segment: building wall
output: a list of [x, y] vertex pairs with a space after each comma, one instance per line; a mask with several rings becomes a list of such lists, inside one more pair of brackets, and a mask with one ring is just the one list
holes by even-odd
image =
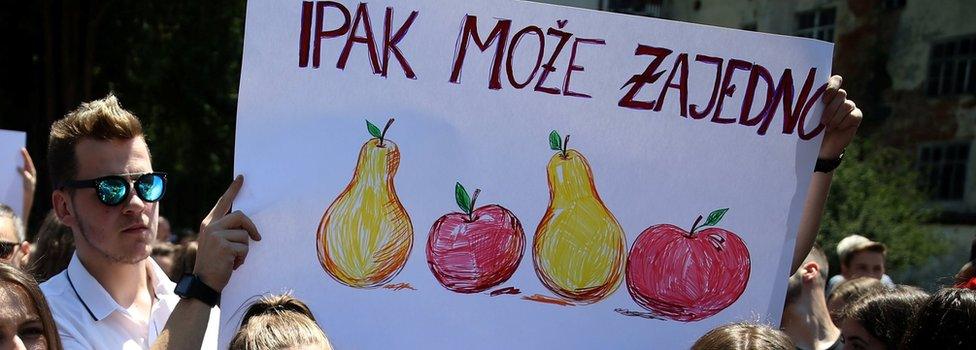
[[602, 9], [601, 3], [605, 2], [607, 0], [532, 0], [530, 1], [545, 3], [567, 6], [582, 8], [587, 9]]

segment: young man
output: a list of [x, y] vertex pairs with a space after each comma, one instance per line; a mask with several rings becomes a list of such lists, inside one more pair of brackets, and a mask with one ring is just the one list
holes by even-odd
[[837, 253], [841, 263], [841, 273], [831, 278], [828, 285], [828, 294], [842, 282], [860, 277], [867, 277], [880, 280], [885, 286], [894, 287], [893, 282], [889, 276], [885, 274], [885, 263], [886, 247], [881, 243], [872, 241], [865, 237], [858, 235], [850, 235], [841, 240], [837, 246]]
[[[75, 254], [66, 270], [41, 285], [51, 307], [65, 349], [98, 349], [149, 348], [150, 344], [159, 348], [216, 348], [217, 312], [211, 312], [233, 269], [240, 265], [246, 255], [249, 238], [260, 239], [248, 217], [239, 212], [227, 214], [233, 199], [243, 182], [241, 177], [237, 178], [201, 226], [200, 248], [194, 275], [185, 277], [177, 288], [149, 257], [152, 243], [156, 236], [160, 199], [165, 191], [166, 175], [153, 169], [148, 148], [138, 119], [120, 106], [113, 95], [87, 103], [52, 125], [49, 142], [48, 158], [53, 186], [52, 204], [59, 219], [72, 230], [76, 247]], [[172, 338], [185, 342], [176, 345]]]
[[799, 349], [808, 350], [832, 350], [841, 348], [840, 336], [841, 332], [832, 322], [826, 301], [825, 290], [828, 273], [828, 260], [822, 251], [814, 246], [799, 268], [789, 279], [786, 300], [781, 323], [783, 331], [790, 337]]
[[21, 220], [8, 205], [0, 203], [0, 263], [5, 263], [17, 268], [23, 268], [28, 260], [30, 253], [30, 243], [26, 241], [24, 226]]

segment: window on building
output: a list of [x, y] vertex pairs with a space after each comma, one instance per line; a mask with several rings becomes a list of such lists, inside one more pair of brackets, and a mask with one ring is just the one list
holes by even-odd
[[834, 41], [836, 10], [835, 8], [823, 8], [799, 13], [796, 15], [797, 25], [794, 35], [822, 40], [830, 42]]
[[920, 147], [918, 167], [922, 187], [936, 200], [961, 200], [964, 196], [968, 163], [970, 151], [970, 142], [952, 142], [946, 143], [924, 145]]
[[882, 4], [884, 9], [887, 10], [894, 10], [903, 8], [906, 4], [906, 0], [884, 0]]
[[976, 34], [966, 37], [943, 41], [935, 43], [931, 49], [929, 66], [927, 91], [930, 96], [938, 96], [971, 93], [976, 93]]
[[608, 0], [608, 6], [610, 11], [614, 12], [646, 16], [655, 17], [663, 17], [663, 4], [664, 0]]

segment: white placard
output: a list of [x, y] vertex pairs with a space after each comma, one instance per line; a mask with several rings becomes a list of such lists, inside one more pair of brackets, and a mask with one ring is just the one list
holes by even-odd
[[18, 169], [24, 166], [23, 157], [21, 153], [21, 148], [25, 147], [26, 141], [26, 133], [21, 131], [0, 130], [0, 170], [0, 202], [10, 206], [19, 217], [23, 217], [23, 178]]
[[[820, 97], [830, 70], [832, 44], [811, 40], [525, 2], [474, 0], [465, 2], [422, 0], [357, 2], [249, 0], [237, 123], [235, 173], [245, 174], [245, 185], [234, 206], [252, 217], [265, 239], [253, 245], [245, 264], [235, 272], [222, 297], [221, 343], [226, 345], [240, 321], [244, 304], [260, 294], [290, 291], [309, 305], [337, 348], [523, 349], [576, 348], [686, 348], [708, 329], [734, 320], [779, 321], [795, 235], [820, 139]], [[469, 205], [475, 189], [481, 190], [474, 207], [487, 209], [440, 219]]]

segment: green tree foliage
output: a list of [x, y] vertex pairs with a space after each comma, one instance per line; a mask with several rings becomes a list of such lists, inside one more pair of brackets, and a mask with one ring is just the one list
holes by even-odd
[[150, 1], [129, 3], [105, 10], [99, 26], [96, 53], [97, 66], [93, 73], [95, 94], [113, 91], [118, 95], [124, 107], [136, 113], [143, 121], [156, 169], [170, 173], [171, 185], [160, 211], [174, 222], [174, 227], [194, 229], [232, 179], [235, 120], [243, 36], [244, 3], [227, 1]]
[[[922, 225], [936, 214], [925, 207], [926, 195], [918, 189], [917, 180], [918, 176], [909, 157], [899, 150], [879, 145], [869, 140], [861, 140], [848, 147], [842, 164], [835, 173], [818, 241], [832, 259], [831, 266], [837, 266], [831, 273], [839, 273], [839, 263], [834, 253], [837, 242], [849, 234], [859, 234], [883, 243], [888, 247], [887, 268], [894, 273], [910, 267], [923, 265], [931, 256], [943, 252], [946, 248], [933, 231]], [[918, 281], [897, 281], [901, 283], [910, 283]]]
[[28, 131], [28, 148], [37, 163], [40, 177], [31, 227], [36, 228], [50, 206], [50, 185], [47, 180], [46, 153], [47, 134], [50, 124], [83, 102], [103, 97], [113, 91], [124, 107], [141, 118], [152, 153], [154, 169], [169, 173], [170, 185], [161, 206], [162, 215], [169, 217], [175, 229], [187, 228], [195, 231], [203, 217], [232, 179], [235, 121], [243, 38], [245, 1], [141, 1], [95, 0], [90, 1], [32, 1], [11, 3], [7, 11], [0, 11], [0, 34], [12, 49], [0, 57], [0, 76], [4, 77], [0, 92], [0, 128]]

